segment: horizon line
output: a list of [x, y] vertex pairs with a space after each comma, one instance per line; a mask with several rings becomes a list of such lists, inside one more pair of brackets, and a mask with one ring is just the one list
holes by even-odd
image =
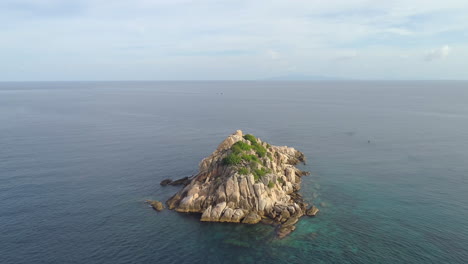
[[278, 79], [274, 80], [268, 79], [216, 79], [196, 80], [198, 79], [191, 80], [189, 79], [185, 80], [165, 79], [167, 80], [147, 79], [141, 79], [139, 80], [12, 80], [4, 81], [0, 80], [0, 83], [17, 83], [44, 82], [42, 83], [51, 82], [329, 82], [364, 81], [393, 81], [397, 82], [406, 81], [468, 81], [468, 79], [328, 79], [320, 80], [322, 79], [314, 80], [284, 80]]

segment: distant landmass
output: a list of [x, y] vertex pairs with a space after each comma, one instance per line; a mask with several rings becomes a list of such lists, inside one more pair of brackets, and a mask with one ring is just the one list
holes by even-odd
[[265, 80], [273, 80], [292, 81], [302, 81], [321, 80], [349, 80], [349, 78], [345, 78], [333, 76], [312, 75], [303, 74], [289, 74], [287, 75], [277, 76], [264, 79]]

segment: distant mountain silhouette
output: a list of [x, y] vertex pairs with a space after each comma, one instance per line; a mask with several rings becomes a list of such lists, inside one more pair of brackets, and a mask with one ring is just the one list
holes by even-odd
[[348, 80], [345, 78], [343, 78], [331, 76], [311, 75], [301, 74], [287, 74], [289, 75], [278, 76], [267, 78], [263, 80], [275, 80], [294, 81], [301, 81], [320, 80]]

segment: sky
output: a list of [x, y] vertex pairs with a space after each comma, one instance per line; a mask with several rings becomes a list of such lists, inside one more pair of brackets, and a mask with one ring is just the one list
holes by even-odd
[[121, 80], [260, 80], [282, 76], [324, 76], [343, 79], [397, 80], [468, 79], [468, 0], [462, 0], [286, 0], [242, 0], [230, 1], [201, 0], [195, 1], [173, 0], [0, 0], [0, 81], [66, 81]]

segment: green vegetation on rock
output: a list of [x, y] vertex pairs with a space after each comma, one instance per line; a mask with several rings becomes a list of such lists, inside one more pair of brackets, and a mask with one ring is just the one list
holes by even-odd
[[257, 143], [257, 141], [255, 137], [256, 136], [254, 136], [250, 134], [247, 134], [243, 136], [243, 138], [251, 142], [252, 143]]
[[269, 181], [268, 186], [270, 189], [274, 187], [275, 185], [276, 184], [271, 181]]
[[241, 157], [233, 153], [231, 153], [222, 160], [224, 161], [222, 161], [224, 165], [235, 165], [239, 164], [242, 160]]
[[[228, 156], [223, 159], [223, 165], [237, 165], [244, 161], [252, 163], [253, 162], [258, 163], [260, 162], [259, 158], [265, 157], [267, 152], [265, 148], [257, 142], [257, 139], [252, 135], [248, 134], [244, 136], [244, 139], [248, 140], [251, 144], [241, 141], [237, 142], [231, 146], [231, 152]], [[250, 154], [244, 153], [253, 149], [257, 155]]]
[[[238, 173], [242, 175], [246, 175], [250, 173], [254, 174], [255, 181], [257, 181], [266, 174], [270, 172], [267, 168], [262, 167], [262, 163], [266, 164], [266, 160], [261, 160], [261, 158], [268, 157], [272, 161], [272, 156], [263, 145], [259, 143], [256, 137], [250, 134], [247, 134], [242, 137], [246, 140], [250, 142], [250, 143], [242, 141], [239, 141], [233, 144], [230, 149], [232, 152], [223, 159], [223, 164], [228, 166], [233, 165], [246, 164], [242, 162], [248, 163], [247, 167], [243, 167], [238, 169]], [[255, 151], [255, 154], [249, 154], [247, 153], [252, 150]], [[268, 144], [265, 146], [269, 146]]]
[[252, 145], [252, 147], [255, 151], [259, 157], [265, 157], [265, 156], [267, 152], [266, 148], [265, 148], [259, 144], [257, 143], [256, 143]]
[[262, 177], [266, 175], [266, 174], [270, 172], [270, 170], [266, 168], [262, 167], [261, 169], [254, 169], [252, 172], [254, 176], [255, 181], [257, 181]]
[[250, 164], [250, 168], [258, 168], [256, 167], [260, 166], [259, 162], [255, 161], [251, 161]]
[[268, 152], [267, 155], [267, 157], [271, 160], [273, 160], [271, 152]]
[[238, 172], [239, 174], [243, 175], [247, 175], [249, 173], [249, 169], [247, 167], [243, 167], [239, 169]]
[[259, 157], [265, 157], [265, 156], [267, 152], [266, 148], [260, 144], [254, 136], [250, 134], [246, 134], [245, 136], [244, 134], [244, 139], [248, 140], [251, 144], [251, 148], [256, 152]]
[[237, 142], [231, 146], [231, 149], [233, 153], [239, 154], [243, 152], [243, 151], [247, 151], [252, 149], [252, 146], [242, 141], [239, 141]]
[[249, 162], [253, 161], [255, 162], [259, 162], [259, 160], [257, 156], [250, 154], [242, 154], [241, 157], [241, 159]]

